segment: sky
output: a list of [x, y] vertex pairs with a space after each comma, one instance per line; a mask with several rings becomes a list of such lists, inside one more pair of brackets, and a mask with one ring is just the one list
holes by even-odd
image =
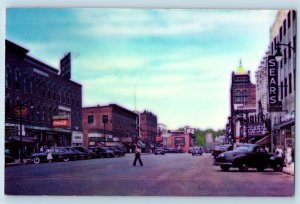
[[38, 59], [58, 69], [60, 59], [68, 52], [72, 52], [72, 80], [82, 84], [82, 98], [83, 106], [106, 105], [110, 103], [116, 103], [130, 110], [145, 111], [150, 111], [158, 116], [158, 122], [167, 125], [169, 129], [175, 129], [188, 125], [192, 127], [204, 129], [208, 128], [219, 129], [225, 128], [230, 111], [230, 95], [231, 73], [238, 68], [241, 58], [243, 67], [251, 72], [251, 81], [255, 84], [255, 72], [263, 55], [267, 49], [270, 39], [270, 28], [275, 19], [277, 10], [215, 10], [193, 9], [67, 9], [9, 8], [7, 12], [6, 21], [6, 38], [30, 50], [29, 55]]

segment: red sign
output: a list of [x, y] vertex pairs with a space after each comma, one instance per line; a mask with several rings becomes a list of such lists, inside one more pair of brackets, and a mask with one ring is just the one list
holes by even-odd
[[70, 127], [70, 120], [68, 119], [61, 119], [57, 120], [53, 120], [53, 127]]
[[27, 116], [29, 111], [27, 107], [23, 106], [22, 107], [21, 109], [20, 106], [16, 106], [14, 109], [14, 114], [19, 117], [22, 116], [23, 117]]

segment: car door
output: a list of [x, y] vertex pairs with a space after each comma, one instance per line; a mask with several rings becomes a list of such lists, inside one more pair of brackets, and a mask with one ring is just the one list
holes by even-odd
[[265, 149], [263, 147], [259, 146], [258, 146], [254, 148], [253, 161], [253, 165], [257, 167], [258, 166], [266, 166], [268, 164], [269, 156]]

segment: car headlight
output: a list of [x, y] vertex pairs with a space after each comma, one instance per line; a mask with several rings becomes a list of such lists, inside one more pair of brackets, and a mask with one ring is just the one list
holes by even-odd
[[225, 157], [225, 155], [226, 154], [222, 153], [221, 152], [220, 157]]

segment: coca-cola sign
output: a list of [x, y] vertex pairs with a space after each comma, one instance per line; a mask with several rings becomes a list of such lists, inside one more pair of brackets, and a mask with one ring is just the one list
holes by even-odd
[[56, 119], [58, 120], [53, 120], [53, 127], [70, 127], [70, 120], [68, 119]]

